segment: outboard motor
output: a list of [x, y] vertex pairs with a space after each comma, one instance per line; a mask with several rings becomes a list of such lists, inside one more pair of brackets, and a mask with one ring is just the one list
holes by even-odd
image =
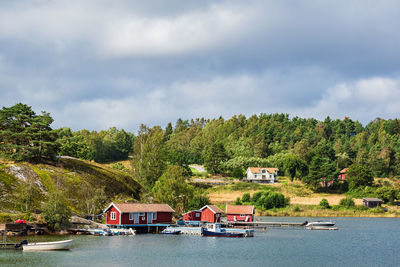
[[27, 240], [22, 240], [20, 243], [15, 245], [16, 250], [17, 249], [21, 247], [23, 246], [21, 245], [25, 245], [29, 243], [28, 242]]

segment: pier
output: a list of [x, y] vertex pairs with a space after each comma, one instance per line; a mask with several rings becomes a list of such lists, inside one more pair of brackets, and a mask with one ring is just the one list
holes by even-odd
[[253, 229], [257, 228], [276, 227], [304, 227], [306, 223], [307, 222], [233, 222], [229, 221], [231, 222], [222, 222], [221, 224], [226, 227], [231, 227], [242, 228], [240, 227], [247, 228], [253, 228]]

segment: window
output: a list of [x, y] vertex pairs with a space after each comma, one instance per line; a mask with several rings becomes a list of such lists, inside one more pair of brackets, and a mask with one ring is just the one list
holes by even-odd
[[245, 217], [247, 215], [243, 214], [240, 214], [240, 217]]
[[266, 177], [266, 175], [262, 175], [262, 179], [265, 179]]
[[143, 212], [139, 213], [139, 216], [145, 216], [145, 214], [146, 213]]
[[157, 218], [157, 213], [155, 212], [153, 212], [153, 213], [152, 217], [153, 215], [153, 220], [156, 220]]
[[196, 213], [195, 217], [200, 217], [202, 215], [200, 213]]
[[129, 220], [134, 220], [134, 213], [129, 213]]
[[262, 173], [265, 173], [267, 171], [264, 169], [263, 168]]
[[110, 220], [116, 220], [116, 212], [111, 212], [110, 215]]

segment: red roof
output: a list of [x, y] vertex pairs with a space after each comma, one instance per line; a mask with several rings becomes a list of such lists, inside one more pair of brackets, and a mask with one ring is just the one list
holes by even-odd
[[155, 204], [135, 203], [111, 203], [110, 206], [105, 209], [106, 212], [110, 207], [114, 205], [121, 213], [140, 212], [176, 212], [167, 204]]
[[214, 205], [207, 205], [205, 206], [200, 209], [201, 211], [208, 207], [214, 214], [218, 213], [222, 214], [223, 212], [223, 210], [222, 210], [216, 206]]
[[266, 169], [269, 173], [274, 173], [280, 170], [277, 168], [271, 168], [255, 167], [249, 167], [250, 171], [253, 173], [261, 173], [262, 169]]
[[226, 214], [254, 214], [254, 206], [252, 205], [227, 205], [226, 208]]
[[349, 168], [345, 168], [340, 171], [341, 174], [346, 173], [347, 173], [348, 169]]

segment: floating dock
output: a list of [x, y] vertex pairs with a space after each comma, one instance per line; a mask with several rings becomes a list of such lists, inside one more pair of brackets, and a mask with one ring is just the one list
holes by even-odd
[[240, 227], [257, 228], [276, 227], [304, 227], [306, 223], [304, 222], [223, 222], [222, 225], [228, 227]]
[[[182, 231], [179, 233], [186, 235], [201, 235], [201, 227], [169, 227], [166, 229], [171, 230], [178, 230]], [[223, 229], [227, 232], [236, 233], [243, 233], [245, 237], [253, 237], [254, 235], [254, 229], [247, 229], [229, 228], [225, 228]]]

